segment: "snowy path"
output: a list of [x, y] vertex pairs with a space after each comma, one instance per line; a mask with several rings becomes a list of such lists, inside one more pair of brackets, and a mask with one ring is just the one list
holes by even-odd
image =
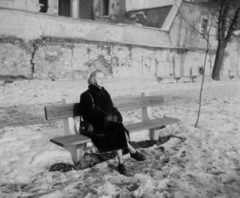
[[[206, 81], [203, 97], [202, 112], [198, 128], [194, 128], [198, 107], [198, 97], [200, 86], [200, 81], [193, 83], [171, 83], [159, 84], [151, 80], [142, 79], [133, 81], [106, 82], [106, 87], [113, 97], [136, 96], [142, 92], [146, 92], [154, 95], [163, 94], [165, 98], [165, 107], [154, 107], [153, 112], [155, 116], [167, 115], [181, 119], [182, 123], [170, 126], [161, 131], [161, 136], [172, 134], [185, 139], [173, 138], [162, 145], [165, 149], [165, 153], [157, 146], [142, 150], [147, 156], [147, 161], [138, 163], [126, 156], [125, 162], [127, 169], [134, 175], [127, 177], [119, 175], [115, 168], [118, 162], [114, 159], [97, 165], [92, 168], [81, 171], [70, 171], [66, 173], [54, 172], [48, 172], [51, 165], [58, 162], [72, 162], [69, 153], [63, 149], [49, 142], [50, 137], [59, 135], [59, 130], [52, 129], [46, 124], [41, 124], [41, 118], [43, 121], [43, 104], [59, 101], [64, 97], [70, 102], [77, 101], [80, 93], [86, 89], [86, 82], [42, 81], [20, 81], [0, 87], [1, 94], [0, 99], [1, 124], [0, 135], [0, 155], [1, 159], [0, 164], [0, 197], [6, 198], [19, 197], [63, 198], [78, 197], [96, 198], [117, 197], [132, 197], [205, 198], [240, 198], [240, 81], [231, 81], [227, 80], [219, 82]], [[122, 112], [126, 122], [134, 122], [139, 119], [139, 111]], [[132, 136], [132, 140], [142, 140], [148, 138], [147, 130]], [[5, 127], [14, 120], [16, 114], [21, 118], [14, 127]], [[32, 115], [38, 124], [25, 126]]]

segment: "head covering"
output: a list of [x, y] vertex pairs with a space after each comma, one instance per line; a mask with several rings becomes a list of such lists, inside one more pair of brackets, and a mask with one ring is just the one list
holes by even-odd
[[88, 82], [89, 85], [93, 85], [97, 86], [96, 83], [96, 74], [99, 73], [104, 73], [100, 70], [97, 70], [91, 73], [89, 78], [87, 82]]

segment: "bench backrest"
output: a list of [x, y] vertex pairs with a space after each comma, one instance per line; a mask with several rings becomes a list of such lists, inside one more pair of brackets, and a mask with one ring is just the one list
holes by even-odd
[[[116, 107], [120, 110], [126, 110], [130, 109], [143, 108], [162, 105], [164, 103], [163, 96], [145, 96], [143, 92], [141, 96], [142, 97], [130, 98], [125, 98], [113, 99], [113, 102]], [[48, 105], [44, 107], [46, 120], [50, 120], [63, 118], [79, 116], [80, 115], [79, 108], [80, 103], [71, 103], [69, 104], [64, 104]]]

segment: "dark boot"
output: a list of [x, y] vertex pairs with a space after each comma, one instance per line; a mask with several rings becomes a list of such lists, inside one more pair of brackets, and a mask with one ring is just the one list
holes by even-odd
[[127, 173], [127, 169], [125, 168], [124, 164], [118, 164], [118, 169], [119, 173], [124, 175], [125, 174]]
[[130, 152], [130, 156], [136, 160], [138, 161], [142, 161], [146, 160], [146, 157], [142, 154], [137, 151], [133, 154], [131, 153]]

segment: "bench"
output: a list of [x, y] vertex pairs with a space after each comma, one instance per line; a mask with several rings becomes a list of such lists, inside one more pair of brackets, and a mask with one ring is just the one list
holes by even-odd
[[[46, 121], [47, 120], [63, 119], [64, 129], [64, 135], [50, 139], [51, 142], [64, 148], [68, 150], [71, 154], [74, 163], [78, 162], [87, 150], [92, 148], [93, 144], [91, 143], [91, 139], [83, 135], [79, 134], [79, 124], [74, 117], [79, 116], [78, 107], [80, 103], [76, 103], [66, 104], [66, 100], [62, 100], [62, 104], [58, 104], [48, 105], [44, 107]], [[150, 107], [163, 105], [164, 101], [162, 96], [146, 96], [143, 92], [140, 97], [130, 98], [114, 99], [113, 102], [119, 110], [126, 110], [142, 108], [142, 121], [140, 122], [124, 125], [130, 131], [128, 132], [132, 133], [144, 130], [149, 130], [150, 139], [155, 140], [158, 138], [158, 133], [160, 129], [168, 125], [175, 123], [180, 122], [180, 120], [175, 118], [168, 117], [158, 118], [153, 118], [152, 113]]]
[[194, 79], [198, 77], [196, 76], [191, 76], [193, 75], [189, 76], [189, 78], [190, 78], [193, 83], [194, 81]]
[[182, 77], [167, 76], [163, 77], [156, 77], [156, 81], [159, 83], [164, 79], [170, 79], [168, 78], [172, 79], [170, 78], [174, 79], [177, 83], [181, 78]]
[[231, 70], [233, 69], [229, 70], [231, 69], [228, 70], [228, 76], [230, 80], [231, 78], [231, 80], [235, 77], [239, 78], [240, 76], [240, 71], [236, 70]]
[[[176, 83], [182, 78], [180, 77], [168, 76], [166, 77], [156, 77], [156, 80], [159, 84], [163, 79], [168, 78], [173, 78], [176, 82]], [[189, 76], [182, 76], [185, 77], [189, 77], [190, 78], [193, 83], [194, 81], [194, 79], [198, 77], [196, 76], [191, 76], [193, 75]]]

